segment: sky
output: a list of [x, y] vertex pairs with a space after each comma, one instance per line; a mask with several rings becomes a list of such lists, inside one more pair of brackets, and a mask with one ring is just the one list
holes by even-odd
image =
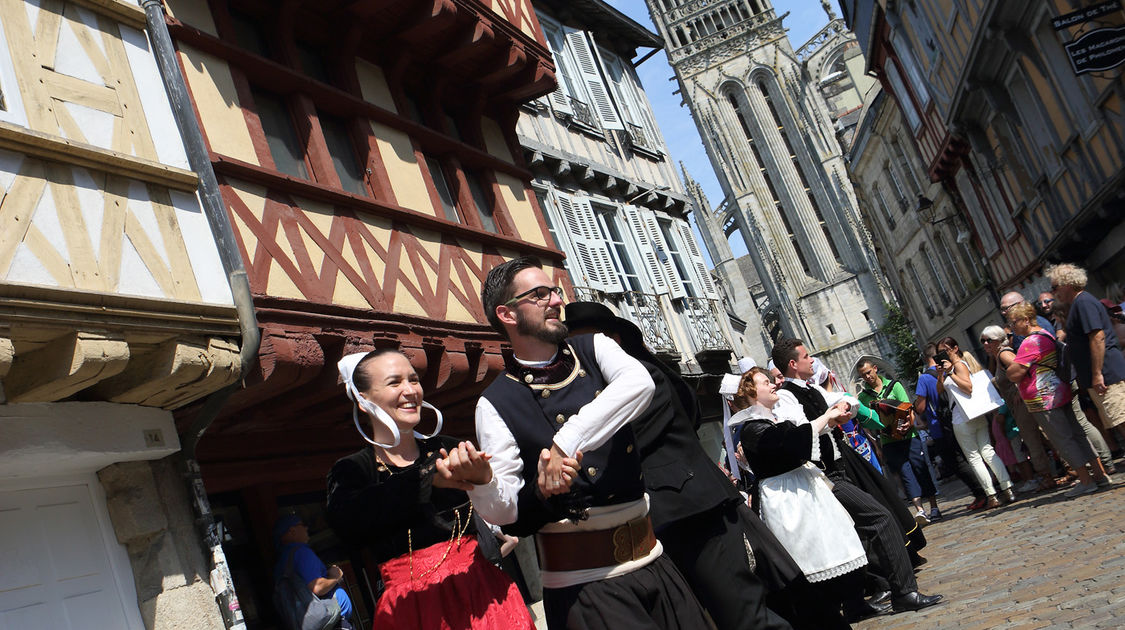
[[[659, 51], [637, 68], [639, 78], [653, 107], [658, 124], [669, 147], [671, 158], [676, 164], [683, 162], [693, 178], [701, 184], [712, 207], [718, 206], [723, 200], [722, 190], [705, 150], [694, 122], [686, 106], [681, 106], [681, 97], [674, 93], [679, 84], [673, 80], [674, 72], [668, 64], [664, 51]], [[827, 24], [828, 20], [819, 0], [774, 0], [773, 5], [777, 15], [790, 14], [783, 21], [793, 48], [797, 49]], [[650, 16], [644, 0], [607, 0], [611, 5], [654, 32], [659, 33]], [[735, 256], [746, 254], [746, 247], [736, 235], [730, 243]], [[841, 15], [837, 0], [832, 0], [833, 9], [837, 15]], [[648, 53], [648, 49], [638, 49], [638, 59]]]

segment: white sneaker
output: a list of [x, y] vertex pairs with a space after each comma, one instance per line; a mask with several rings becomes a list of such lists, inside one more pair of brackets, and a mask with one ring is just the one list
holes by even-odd
[[1015, 488], [1016, 492], [1023, 494], [1024, 493], [1028, 493], [1037, 490], [1039, 483], [1037, 480], [1027, 480]]
[[924, 510], [919, 510], [915, 516], [915, 520], [918, 526], [923, 527], [930, 524], [930, 520], [927, 516]]
[[1079, 483], [1063, 494], [1068, 498], [1073, 498], [1093, 493], [1097, 491], [1098, 487], [1096, 483]]

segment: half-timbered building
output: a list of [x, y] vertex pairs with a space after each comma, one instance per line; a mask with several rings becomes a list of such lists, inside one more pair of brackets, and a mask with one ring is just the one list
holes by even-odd
[[[361, 447], [335, 365], [344, 354], [386, 346], [401, 348], [421, 375], [426, 398], [445, 412], [445, 432], [469, 437], [476, 395], [502, 369], [501, 338], [488, 328], [479, 297], [482, 280], [491, 266], [517, 255], [538, 255], [558, 282], [569, 287], [561, 253], [551, 242], [515, 132], [520, 103], [549, 93], [555, 86], [553, 62], [529, 0], [220, 1], [171, 0], [166, 18], [247, 272], [262, 337], [258, 359], [245, 376], [245, 386], [222, 407], [199, 441], [197, 459], [214, 510], [224, 527], [226, 548], [243, 614], [249, 624], [271, 624], [272, 548], [270, 529], [279, 510], [298, 510], [313, 529], [313, 546], [323, 558], [343, 565], [357, 602], [369, 603], [361, 568], [341, 555], [320, 516], [325, 475], [334, 460]], [[201, 406], [177, 415], [181, 430], [200, 427]]]

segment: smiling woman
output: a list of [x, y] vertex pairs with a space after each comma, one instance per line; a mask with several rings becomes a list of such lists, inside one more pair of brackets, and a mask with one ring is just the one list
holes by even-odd
[[[514, 582], [488, 560], [499, 561], [496, 539], [475, 513], [465, 490], [492, 481], [490, 456], [475, 449], [471, 443], [436, 437], [442, 426], [442, 415], [424, 400], [418, 376], [407, 357], [397, 350], [384, 349], [347, 355], [338, 364], [348, 397], [354, 402], [353, 419], [364, 440], [373, 445], [336, 462], [329, 473], [326, 515], [337, 535], [361, 557], [375, 560], [384, 586], [375, 611], [375, 628], [529, 629], [533, 625]], [[436, 428], [428, 435], [417, 432], [425, 408], [437, 414]], [[360, 408], [370, 420], [371, 438], [359, 424]], [[450, 617], [452, 604], [465, 614]]]

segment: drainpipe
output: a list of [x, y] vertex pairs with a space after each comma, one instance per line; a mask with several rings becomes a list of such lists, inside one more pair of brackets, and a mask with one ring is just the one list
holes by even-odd
[[[161, 0], [142, 0], [149, 37], [191, 168], [200, 177], [199, 194], [232, 294], [241, 332], [240, 374], [247, 374], [257, 357], [260, 344], [260, 335], [248, 279], [212, 166], [207, 148], [199, 126], [166, 24]], [[227, 629], [243, 630], [245, 625], [229, 569], [195, 455], [198, 442], [232, 393], [241, 387], [241, 381], [209, 395], [181, 439], [186, 478], [191, 488], [198, 529], [205, 545], [210, 551], [212, 566], [210, 581]]]

